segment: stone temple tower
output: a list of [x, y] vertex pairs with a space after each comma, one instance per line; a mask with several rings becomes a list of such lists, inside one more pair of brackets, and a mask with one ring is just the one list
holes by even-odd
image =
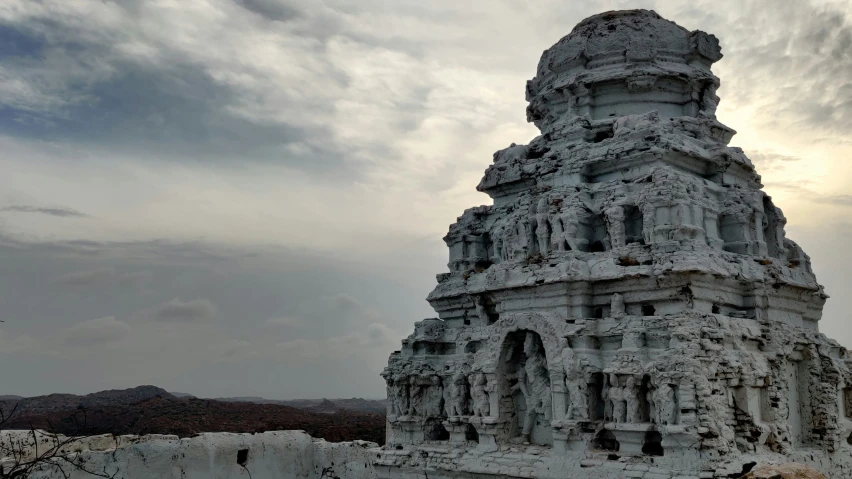
[[785, 216], [762, 189], [759, 175], [741, 149], [727, 145], [736, 132], [716, 120], [719, 80], [710, 67], [723, 56], [716, 36], [687, 30], [649, 10], [607, 12], [586, 19], [542, 55], [535, 77], [526, 84], [527, 117], [542, 133], [527, 145], [512, 145], [496, 153], [477, 189], [493, 198], [493, 205], [467, 209], [444, 238], [450, 250], [449, 272], [437, 275], [438, 285], [427, 298], [439, 316], [415, 323], [415, 330], [391, 356], [383, 374], [388, 388], [387, 444], [373, 461], [381, 477], [706, 478], [737, 477], [756, 463], [797, 461], [810, 464], [833, 478], [852, 478], [852, 373], [845, 349], [817, 331], [826, 297], [802, 248], [785, 236]]

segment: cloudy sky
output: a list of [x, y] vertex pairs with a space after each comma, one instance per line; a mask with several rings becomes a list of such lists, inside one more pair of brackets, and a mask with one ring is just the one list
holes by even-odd
[[739, 132], [732, 143], [745, 149], [763, 176], [766, 188], [788, 216], [788, 235], [810, 252], [815, 270], [830, 296], [820, 328], [852, 348], [852, 330], [847, 325], [852, 248], [852, 3], [793, 0], [713, 0], [681, 1], [451, 0], [3, 0], [0, 9], [0, 321], [0, 394], [34, 395], [59, 392], [79, 393], [149, 384], [203, 396], [257, 395], [273, 398], [383, 396], [380, 369], [414, 321], [433, 315], [424, 299], [448, 258], [441, 237], [463, 209], [490, 201], [474, 189], [495, 150], [532, 139], [537, 131], [525, 121], [524, 88], [542, 52], [590, 14], [621, 8], [648, 7], [690, 29], [701, 29], [719, 36], [725, 56], [714, 68], [722, 79], [720, 119]]

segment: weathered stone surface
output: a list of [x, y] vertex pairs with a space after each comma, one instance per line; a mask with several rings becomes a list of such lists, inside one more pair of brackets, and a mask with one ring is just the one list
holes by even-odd
[[779, 465], [767, 465], [759, 466], [743, 477], [743, 479], [827, 479], [824, 475], [810, 467], [801, 464], [793, 463], [788, 463]]
[[[336, 477], [347, 479], [370, 479], [375, 477], [370, 458], [377, 444], [363, 441], [332, 443], [312, 438], [302, 431], [279, 431], [259, 434], [205, 433], [192, 438], [181, 439], [176, 436], [153, 435], [147, 436], [99, 436], [69, 443], [67, 448], [75, 462], [84, 464], [86, 469], [114, 477], [128, 479], [172, 478], [177, 479], [220, 479], [244, 477], [259, 479], [313, 478]], [[96, 476], [69, 465], [66, 461], [56, 460], [54, 465], [43, 465], [27, 477], [31, 479], [89, 479]], [[4, 431], [1, 438], [6, 445], [11, 440], [32, 446], [30, 431]], [[51, 435], [39, 431], [40, 452], [52, 439]], [[36, 452], [34, 447], [23, 448], [29, 459]], [[9, 464], [12, 458], [0, 458], [0, 466]]]
[[373, 459], [379, 477], [570, 477], [576, 479], [605, 477], [688, 478], [736, 477], [756, 462], [803, 462], [835, 478], [852, 476], [852, 373], [845, 348], [817, 331], [826, 296], [813, 273], [808, 256], [785, 235], [786, 218], [762, 189], [759, 175], [741, 149], [727, 145], [735, 132], [715, 119], [719, 81], [709, 67], [722, 57], [718, 39], [703, 32], [686, 30], [648, 10], [629, 10], [591, 16], [543, 54], [535, 76], [527, 85], [527, 116], [542, 132], [527, 145], [512, 145], [496, 153], [477, 189], [493, 197], [494, 205], [468, 208], [443, 238], [449, 248], [449, 268], [427, 298], [439, 317], [421, 320], [384, 369], [389, 398], [387, 445]]

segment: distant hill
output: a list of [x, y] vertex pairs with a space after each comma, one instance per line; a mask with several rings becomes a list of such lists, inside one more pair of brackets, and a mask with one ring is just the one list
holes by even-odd
[[387, 399], [371, 400], [361, 398], [339, 399], [312, 399], [278, 400], [267, 399], [260, 397], [223, 397], [214, 399], [217, 401], [228, 402], [246, 402], [258, 404], [271, 404], [280, 405], [298, 408], [316, 412], [329, 413], [346, 410], [370, 412], [385, 415], [387, 408]]
[[361, 439], [384, 444], [386, 400], [344, 399], [319, 399], [280, 401], [256, 397], [242, 397], [214, 399], [200, 399], [186, 393], [172, 393], [154, 386], [139, 386], [132, 389], [103, 391], [86, 395], [58, 394], [26, 398], [15, 396], [1, 396], [0, 407], [5, 415], [17, 406], [11, 419], [3, 425], [3, 429], [29, 429], [31, 426], [64, 434], [173, 434], [184, 437], [204, 432], [257, 432], [296, 429], [330, 441], [346, 441]]
[[179, 392], [170, 391], [169, 393], [174, 396], [178, 398], [195, 398], [197, 397], [191, 394]]
[[103, 407], [133, 404], [153, 398], [176, 399], [173, 395], [163, 389], [153, 386], [147, 385], [121, 390], [108, 390], [85, 395], [63, 394], [53, 394], [42, 396], [23, 398], [17, 397], [0, 400], [0, 407], [6, 413], [15, 408], [14, 417], [44, 414], [59, 411], [67, 411], [82, 408], [86, 410]]
[[303, 430], [315, 437], [324, 438], [329, 441], [368, 440], [383, 444], [385, 431], [385, 416], [380, 414], [350, 410], [338, 410], [334, 412], [313, 412], [308, 410], [273, 404], [260, 404], [244, 401], [222, 401], [193, 398], [176, 398], [172, 394], [151, 397], [131, 404], [99, 405], [85, 410], [86, 428], [82, 431], [78, 431], [76, 422], [82, 420], [82, 413], [74, 408], [36, 412], [28, 408], [24, 414], [18, 414], [3, 427], [7, 429], [29, 429], [30, 425], [68, 435], [81, 432], [85, 434], [173, 434], [186, 437], [205, 432], [236, 432], [249, 433], [280, 430]]
[[0, 401], [10, 400], [14, 400], [16, 401], [24, 398], [23, 396], [9, 395], [0, 395]]

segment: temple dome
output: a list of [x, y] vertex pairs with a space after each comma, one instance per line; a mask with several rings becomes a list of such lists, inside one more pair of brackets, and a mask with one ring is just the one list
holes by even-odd
[[544, 130], [561, 118], [588, 114], [593, 120], [646, 112], [656, 108], [663, 117], [697, 115], [702, 94], [707, 87], [717, 88], [719, 81], [710, 70], [711, 64], [722, 57], [718, 38], [701, 31], [690, 31], [650, 10], [626, 10], [608, 12], [592, 16], [579, 23], [570, 33], [544, 52], [539, 62], [536, 76], [527, 85], [528, 119]]

